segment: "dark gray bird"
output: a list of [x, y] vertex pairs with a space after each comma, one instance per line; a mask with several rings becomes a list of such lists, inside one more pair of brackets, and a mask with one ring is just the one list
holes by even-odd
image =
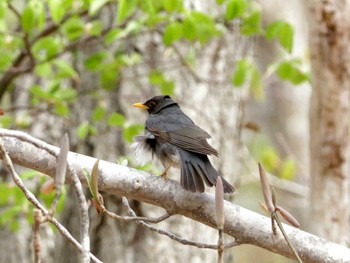
[[[217, 177], [221, 175], [214, 169], [209, 160], [207, 155], [213, 155], [218, 156], [218, 151], [208, 144], [207, 139], [212, 138], [209, 134], [194, 123], [187, 115], [183, 113], [178, 104], [167, 95], [163, 96], [156, 96], [148, 100], [144, 103], [136, 103], [132, 106], [147, 110], [149, 114], [145, 124], [145, 134], [140, 136], [135, 136], [135, 143], [133, 147], [139, 150], [151, 151], [161, 162], [165, 169], [162, 176], [166, 177], [166, 173], [170, 167], [181, 168], [181, 186], [186, 190], [193, 192], [204, 192], [204, 182], [209, 187], [216, 185]], [[232, 193], [236, 189], [223, 179], [224, 193]]]

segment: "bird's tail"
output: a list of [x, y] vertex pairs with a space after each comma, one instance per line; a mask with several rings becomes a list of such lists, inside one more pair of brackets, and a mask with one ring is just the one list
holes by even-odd
[[[186, 190], [194, 192], [204, 192], [204, 183], [210, 187], [216, 185], [217, 177], [221, 175], [218, 172], [211, 164], [207, 156], [182, 150], [179, 150], [179, 154], [181, 159], [181, 186]], [[222, 179], [225, 193], [233, 193], [236, 189], [231, 185], [223, 178]]]

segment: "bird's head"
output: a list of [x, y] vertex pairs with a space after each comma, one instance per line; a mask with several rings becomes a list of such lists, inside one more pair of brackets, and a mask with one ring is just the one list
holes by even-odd
[[147, 110], [149, 114], [154, 114], [158, 112], [162, 109], [171, 105], [177, 105], [177, 104], [174, 100], [173, 101], [169, 95], [160, 95], [158, 96], [152, 97], [152, 98], [143, 103], [136, 103], [132, 105], [135, 107], [136, 107]]

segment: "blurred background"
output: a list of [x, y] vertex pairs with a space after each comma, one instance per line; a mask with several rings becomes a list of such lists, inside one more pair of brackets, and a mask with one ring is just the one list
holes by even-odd
[[[143, 1], [137, 0], [28, 0], [1, 0], [0, 5], [0, 90], [1, 108], [5, 113], [0, 119], [0, 127], [24, 131], [51, 144], [57, 145], [61, 136], [68, 131], [72, 151], [113, 162], [126, 163], [130, 166], [157, 174], [162, 170], [158, 163], [150, 163], [141, 167], [136, 163], [130, 146], [133, 136], [142, 133], [147, 114], [130, 106], [136, 102], [142, 102], [157, 94], [170, 94], [196, 123], [212, 135], [210, 142], [220, 153], [219, 158], [212, 158], [213, 165], [239, 190], [229, 200], [248, 209], [264, 214], [258, 203], [263, 200], [257, 172], [257, 162], [262, 162], [271, 176], [270, 183], [277, 189], [277, 203], [289, 210], [300, 221], [302, 229], [308, 230], [309, 137], [310, 66], [308, 43], [307, 9], [305, 1], [250, 0], [218, 0], [214, 1], [178, 0]], [[91, 220], [90, 231], [92, 253], [105, 262], [216, 262], [217, 252], [182, 245], [132, 223], [115, 221], [100, 215], [91, 207], [90, 216]], [[0, 254], [3, 262], [31, 262], [33, 257], [31, 242], [33, 209], [13, 183], [5, 170], [1, 167], [0, 192]], [[42, 262], [79, 262], [79, 253], [48, 225], [41, 225]], [[217, 241], [217, 231], [186, 218], [174, 216], [159, 225], [163, 228], [192, 240], [213, 243]], [[292, 261], [273, 253], [250, 245], [242, 245], [225, 252], [225, 262], [270, 262], [280, 263]], [[79, 216], [74, 191], [68, 185], [60, 202], [58, 217], [74, 236], [79, 238]], [[26, 185], [49, 207], [53, 194], [42, 194], [40, 187], [49, 177], [17, 166]], [[162, 209], [146, 204], [130, 200], [133, 207], [140, 216], [154, 216], [162, 213]], [[119, 196], [104, 195], [107, 209], [125, 215]], [[179, 181], [179, 172], [171, 169], [170, 178]]]

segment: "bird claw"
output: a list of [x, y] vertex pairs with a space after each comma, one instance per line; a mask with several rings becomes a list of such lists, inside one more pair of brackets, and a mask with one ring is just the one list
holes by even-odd
[[168, 179], [167, 175], [167, 171], [164, 171], [161, 175], [166, 181]]

